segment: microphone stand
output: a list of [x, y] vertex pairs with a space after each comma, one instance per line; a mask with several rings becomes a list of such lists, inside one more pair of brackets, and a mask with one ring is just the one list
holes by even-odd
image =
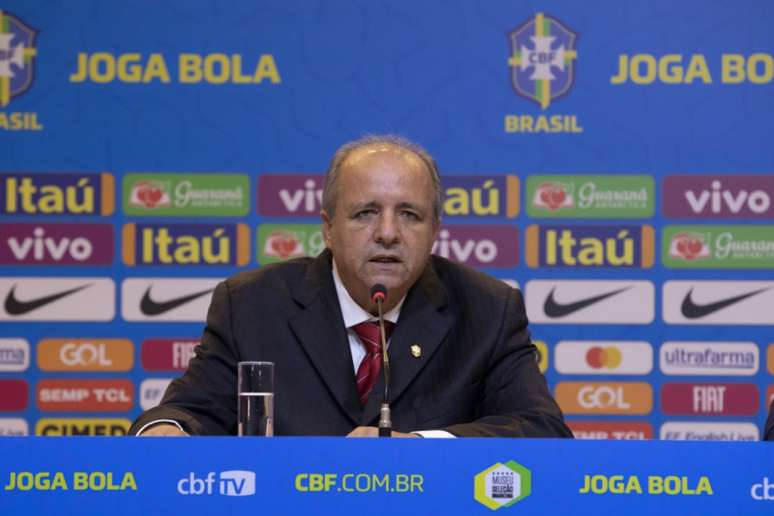
[[388, 356], [387, 351], [386, 338], [383, 315], [383, 308], [382, 303], [385, 297], [383, 293], [378, 293], [375, 297], [377, 306], [381, 340], [382, 356], [382, 367], [384, 380], [383, 401], [380, 408], [380, 416], [378, 424], [378, 437], [391, 437], [391, 431], [392, 427], [390, 407], [388, 402], [390, 373]]

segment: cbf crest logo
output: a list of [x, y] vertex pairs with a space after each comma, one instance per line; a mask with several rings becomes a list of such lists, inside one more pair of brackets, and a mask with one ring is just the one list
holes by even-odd
[[534, 18], [527, 21], [509, 34], [511, 45], [511, 56], [508, 62], [511, 69], [511, 79], [514, 90], [520, 95], [537, 102], [544, 110], [550, 105], [551, 101], [565, 95], [572, 87], [574, 80], [574, 62], [578, 54], [575, 47], [577, 35], [555, 18], [537, 12]]
[[36, 54], [35, 39], [37, 32], [15, 16], [7, 12], [0, 11], [0, 108], [7, 106], [13, 98], [22, 94], [28, 90], [34, 79], [34, 58]]

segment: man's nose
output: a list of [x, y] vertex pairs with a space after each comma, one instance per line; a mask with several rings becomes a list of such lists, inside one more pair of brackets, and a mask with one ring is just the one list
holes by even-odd
[[375, 232], [375, 241], [389, 246], [398, 242], [400, 233], [397, 218], [395, 214], [386, 210], [379, 215]]

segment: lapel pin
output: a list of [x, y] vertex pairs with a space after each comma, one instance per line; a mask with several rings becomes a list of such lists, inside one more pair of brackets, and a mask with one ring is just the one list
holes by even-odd
[[421, 347], [417, 344], [415, 344], [410, 347], [411, 353], [414, 358], [419, 358], [421, 355]]

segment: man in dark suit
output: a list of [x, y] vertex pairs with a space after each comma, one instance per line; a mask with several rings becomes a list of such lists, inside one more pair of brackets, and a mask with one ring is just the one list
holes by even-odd
[[390, 399], [394, 437], [465, 436], [567, 437], [571, 436], [536, 364], [536, 351], [530, 340], [522, 295], [500, 281], [430, 254], [440, 226], [441, 190], [436, 164], [426, 151], [401, 137], [368, 137], [343, 146], [335, 155], [326, 176], [323, 197], [323, 234], [327, 249], [319, 257], [294, 260], [238, 275], [218, 285], [213, 296], [202, 341], [185, 374], [170, 385], [160, 405], [139, 417], [130, 432], [145, 435], [236, 434], [236, 366], [239, 361], [258, 360], [276, 362], [274, 434], [375, 436], [383, 385], [378, 351], [364, 350], [357, 328], [377, 313], [369, 291], [375, 283], [386, 285], [385, 318], [397, 323], [388, 343], [391, 364]]
[[768, 417], [764, 427], [763, 440], [774, 441], [774, 399], [770, 405]]

